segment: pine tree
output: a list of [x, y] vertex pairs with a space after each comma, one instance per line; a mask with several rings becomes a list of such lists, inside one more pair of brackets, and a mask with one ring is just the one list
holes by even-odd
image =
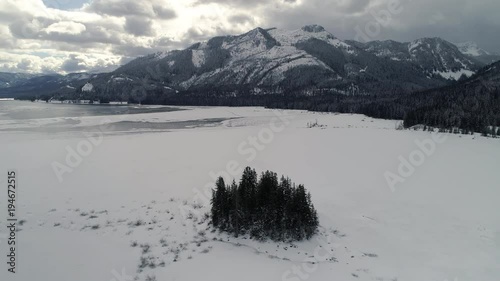
[[243, 212], [241, 208], [243, 202], [239, 191], [235, 181], [234, 180], [230, 188], [230, 192], [228, 205], [230, 206], [229, 216], [230, 226], [234, 233], [237, 238], [241, 232], [241, 228], [242, 216]]
[[224, 212], [225, 204], [227, 193], [223, 177], [219, 177], [216, 183], [216, 189], [212, 191], [213, 196], [212, 199], [212, 206], [211, 210], [212, 216], [212, 222], [215, 227], [220, 227], [225, 230]]
[[242, 209], [246, 212], [245, 222], [248, 226], [252, 224], [254, 220], [254, 216], [256, 215], [256, 194], [258, 178], [256, 171], [250, 168], [251, 167], [246, 167], [244, 171], [239, 185], [243, 200], [245, 204]]
[[213, 226], [219, 229], [233, 234], [237, 236], [247, 233], [258, 240], [267, 238], [280, 241], [310, 239], [314, 234], [319, 224], [316, 211], [312, 203], [311, 196], [303, 185], [295, 186], [289, 178], [282, 177], [279, 182], [276, 173], [267, 170], [259, 179], [254, 169], [246, 168], [238, 185], [234, 180], [230, 186], [226, 186], [223, 179], [219, 178], [216, 183], [216, 188], [213, 192], [211, 215]]

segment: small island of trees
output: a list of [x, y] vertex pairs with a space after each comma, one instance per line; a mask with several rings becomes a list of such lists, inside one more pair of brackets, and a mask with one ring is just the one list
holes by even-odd
[[282, 177], [279, 181], [276, 173], [269, 171], [262, 173], [259, 179], [255, 170], [247, 166], [238, 185], [233, 179], [232, 184], [226, 185], [222, 177], [218, 178], [212, 199], [211, 217], [213, 226], [222, 231], [230, 233], [236, 236], [249, 234], [251, 238], [261, 240], [270, 239], [276, 241], [298, 241], [311, 238], [316, 233], [319, 222], [316, 211], [311, 201], [311, 196], [302, 184], [297, 186], [288, 178]]

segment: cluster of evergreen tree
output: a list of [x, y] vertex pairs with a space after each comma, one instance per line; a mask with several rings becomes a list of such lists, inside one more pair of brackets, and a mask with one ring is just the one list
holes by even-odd
[[311, 197], [302, 184], [297, 186], [288, 178], [283, 177], [279, 181], [276, 173], [268, 171], [263, 173], [259, 178], [255, 170], [247, 166], [238, 185], [234, 180], [232, 184], [227, 185], [221, 176], [216, 183], [216, 188], [213, 192], [211, 214], [212, 223], [214, 227], [237, 236], [247, 234], [256, 239], [271, 239], [277, 241], [296, 241], [311, 238], [315, 233], [319, 223], [316, 211], [311, 201]]

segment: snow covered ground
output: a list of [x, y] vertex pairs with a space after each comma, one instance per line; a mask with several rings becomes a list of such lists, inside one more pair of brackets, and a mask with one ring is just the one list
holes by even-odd
[[[0, 218], [4, 226], [6, 215], [6, 170], [18, 170], [18, 218], [25, 220], [17, 233], [18, 249], [17, 274], [8, 273], [5, 261], [0, 271], [0, 280], [101, 281], [153, 280], [291, 280], [468, 281], [500, 281], [500, 184], [499, 177], [500, 141], [476, 136], [439, 135], [438, 141], [427, 132], [395, 130], [398, 121], [373, 119], [361, 115], [329, 114], [249, 108], [201, 108], [185, 107], [183, 111], [128, 115], [82, 117], [58, 118], [16, 121], [0, 119], [0, 187]], [[269, 169], [289, 176], [296, 182], [305, 184], [319, 213], [321, 227], [317, 236], [310, 241], [298, 243], [255, 242], [244, 237], [236, 238], [212, 231], [204, 214], [209, 210], [205, 193], [218, 173], [239, 175], [238, 169], [249, 165], [260, 171]], [[113, 130], [115, 123], [124, 122], [191, 124], [149, 130], [135, 127], [122, 131]], [[6, 228], [0, 228], [0, 255], [7, 259]], [[400, 173], [397, 168], [406, 160], [415, 162], [413, 171]], [[55, 126], [63, 129], [49, 134], [38, 130]], [[404, 180], [389, 184], [386, 178], [390, 174]], [[16, 126], [23, 127], [21, 131], [11, 131]], [[62, 130], [80, 126], [79, 130]], [[199, 120], [217, 120], [207, 123]], [[423, 150], [417, 143], [426, 145]]]

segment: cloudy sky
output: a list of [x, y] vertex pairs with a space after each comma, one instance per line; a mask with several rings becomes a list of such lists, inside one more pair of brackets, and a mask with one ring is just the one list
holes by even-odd
[[307, 24], [319, 24], [341, 39], [375, 40], [392, 39], [400, 41], [409, 41], [423, 37], [440, 37], [453, 42], [475, 41], [484, 49], [500, 53], [500, 16], [500, 1], [494, 0], [287, 0], [0, 0], [0, 71], [43, 73], [63, 73], [87, 71], [109, 71], [137, 56], [155, 52], [183, 48], [216, 35], [239, 34], [257, 27], [276, 27], [286, 29], [295, 29]]

